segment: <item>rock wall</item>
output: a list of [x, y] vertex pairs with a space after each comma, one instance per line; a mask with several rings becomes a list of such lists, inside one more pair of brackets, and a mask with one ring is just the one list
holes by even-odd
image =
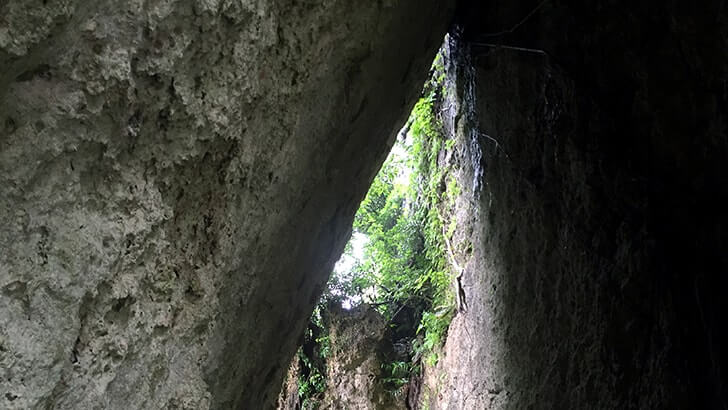
[[298, 410], [302, 409], [302, 404], [299, 395], [299, 390], [298, 383], [301, 366], [298, 358], [294, 355], [281, 387], [276, 406], [276, 410]]
[[391, 357], [392, 343], [388, 335], [388, 323], [373, 307], [363, 304], [349, 311], [336, 306], [330, 307], [327, 314], [330, 325], [330, 336], [331, 356], [327, 358], [327, 384], [322, 409], [337, 410], [357, 409], [362, 410], [406, 410], [404, 388], [396, 393], [387, 391], [383, 382], [385, 377], [383, 365]]
[[288, 362], [325, 281], [349, 234], [353, 213], [413, 103], [448, 22], [452, 3], [432, 0], [330, 1], [129, 0], [84, 2], [79, 0], [43, 1], [10, 0], [0, 3], [0, 226], [0, 407], [12, 409], [271, 408]]
[[610, 2], [595, 0], [464, 4], [460, 41], [453, 48], [449, 76], [456, 99], [446, 110], [446, 127], [456, 141], [454, 150], [441, 156], [452, 165], [463, 190], [453, 217], [458, 222], [452, 240], [458, 262], [465, 268], [461, 281], [468, 307], [454, 318], [439, 365], [426, 370], [421, 406], [430, 409], [524, 409], [727, 408], [725, 349], [728, 339], [724, 325], [728, 238], [727, 133], [728, 19], [722, 2], [667, 2], [656, 8], [623, 1]]
[[[277, 410], [346, 410], [350, 409], [365, 410], [387, 410], [408, 409], [407, 400], [410, 388], [408, 384], [395, 384], [390, 378], [403, 376], [399, 374], [392, 375], [391, 363], [407, 359], [398, 354], [393, 342], [391, 325], [373, 306], [363, 303], [351, 309], [343, 309], [339, 301], [331, 301], [320, 307], [321, 319], [325, 329], [324, 333], [312, 332], [304, 343], [298, 356], [294, 356], [281, 390], [277, 406]], [[311, 382], [312, 367], [325, 376], [323, 390], [306, 397], [307, 393], [298, 389], [299, 384]], [[302, 360], [301, 353], [307, 358]]]

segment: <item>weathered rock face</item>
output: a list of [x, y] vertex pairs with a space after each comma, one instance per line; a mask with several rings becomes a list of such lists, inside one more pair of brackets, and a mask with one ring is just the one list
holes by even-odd
[[[277, 406], [278, 410], [316, 409], [327, 410], [393, 410], [410, 408], [406, 405], [408, 389], [407, 385], [397, 387], [389, 380], [392, 362], [399, 359], [393, 345], [390, 324], [375, 308], [367, 304], [362, 304], [350, 310], [343, 309], [338, 302], [331, 302], [320, 314], [327, 330], [325, 334], [313, 336], [311, 345], [304, 342], [302, 349], [308, 363], [303, 362], [300, 357], [294, 357], [280, 393]], [[297, 387], [302, 380], [310, 379], [310, 374], [305, 374], [312, 366], [325, 375], [325, 388], [314, 396], [301, 400]]]
[[354, 211], [421, 86], [449, 18], [449, 2], [431, 0], [333, 1], [56, 1], [9, 0], [0, 4], [0, 226], [0, 408], [101, 408], [270, 408], [300, 333], [347, 238]]
[[299, 395], [298, 386], [299, 374], [301, 370], [300, 362], [295, 355], [289, 367], [280, 390], [276, 406], [276, 410], [300, 410], [302, 404]]
[[[421, 403], [432, 409], [510, 408], [515, 409], [725, 408], [728, 402], [725, 375], [727, 336], [722, 321], [726, 312], [728, 223], [725, 207], [728, 191], [727, 83], [728, 79], [728, 20], [720, 2], [664, 3], [657, 9], [623, 1], [607, 2], [547, 1], [524, 21], [536, 4], [525, 2], [472, 5], [463, 14], [464, 33], [451, 70], [460, 103], [449, 116], [457, 147], [451, 158], [463, 188], [455, 218], [459, 224], [452, 241], [465, 271], [461, 280], [468, 307], [454, 318], [439, 367], [427, 370], [425, 391]], [[507, 29], [524, 20], [513, 33]]]
[[391, 341], [387, 336], [388, 324], [374, 308], [364, 304], [349, 311], [334, 306], [328, 313], [330, 324], [330, 336], [331, 355], [327, 360], [327, 386], [323, 409], [338, 410], [356, 409], [371, 410], [405, 409], [405, 395], [400, 392], [387, 392], [382, 382], [386, 376], [383, 372], [383, 365], [387, 359], [387, 352], [392, 349]]

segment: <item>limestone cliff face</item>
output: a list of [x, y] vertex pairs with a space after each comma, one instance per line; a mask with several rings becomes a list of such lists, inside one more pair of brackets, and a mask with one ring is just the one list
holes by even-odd
[[391, 340], [387, 337], [388, 323], [373, 307], [363, 304], [349, 311], [333, 306], [329, 312], [331, 357], [327, 358], [327, 386], [323, 403], [320, 409], [333, 410], [359, 409], [364, 410], [405, 410], [405, 400], [404, 389], [398, 392], [386, 390], [383, 382], [385, 377], [383, 365], [390, 358], [386, 355], [392, 349]]
[[[467, 305], [454, 319], [438, 367], [426, 369], [421, 407], [431, 409], [661, 409], [726, 408], [725, 321], [728, 217], [725, 212], [728, 147], [725, 85], [728, 78], [726, 15], [719, 2], [665, 3], [658, 9], [640, 7], [628, 2], [562, 2], [529, 3], [473, 4], [462, 14], [464, 31], [451, 56], [449, 78], [454, 84], [452, 106], [446, 106], [446, 127], [456, 142], [453, 150], [440, 155], [462, 185], [462, 193], [450, 218], [458, 226], [450, 239], [463, 272], [461, 283]], [[530, 15], [514, 32], [508, 29]]]
[[276, 407], [277, 410], [301, 410], [302, 404], [299, 395], [299, 388], [298, 384], [301, 367], [298, 358], [294, 356], [286, 374], [277, 400]]
[[337, 1], [94, 1], [66, 0], [50, 2], [11, 0], [0, 3], [0, 226], [0, 407], [9, 409], [268, 408], [327, 275], [347, 239], [353, 213], [416, 96], [450, 17], [449, 2], [431, 0]]
[[[277, 406], [278, 410], [316, 409], [325, 410], [390, 410], [407, 409], [408, 384], [396, 386], [391, 382], [391, 363], [398, 359], [391, 337], [390, 323], [372, 306], [364, 303], [349, 310], [342, 308], [338, 302], [328, 304], [320, 313], [327, 329], [325, 334], [312, 339], [310, 345], [304, 344], [300, 353], [312, 355], [307, 357], [308, 364], [301, 360], [300, 356], [293, 359], [279, 396]], [[322, 391], [302, 400], [299, 394], [298, 385], [306, 380], [310, 381], [309, 366], [316, 367], [325, 377], [325, 386]]]

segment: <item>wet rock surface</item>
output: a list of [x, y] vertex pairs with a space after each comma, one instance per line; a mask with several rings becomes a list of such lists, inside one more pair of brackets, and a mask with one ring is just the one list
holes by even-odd
[[448, 1], [321, 2], [272, 1], [40, 1], [10, 0], [0, 4], [0, 225], [0, 408], [103, 408], [270, 408], [300, 334], [334, 263], [347, 240], [353, 213], [416, 97], [449, 19]]

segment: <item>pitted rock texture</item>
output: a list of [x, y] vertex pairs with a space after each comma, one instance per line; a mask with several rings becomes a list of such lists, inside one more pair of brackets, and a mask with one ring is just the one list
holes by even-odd
[[276, 409], [279, 410], [300, 410], [302, 405], [299, 395], [299, 375], [301, 371], [301, 367], [299, 359], [294, 355], [285, 377], [277, 400]]
[[323, 403], [321, 408], [325, 410], [346, 410], [350, 409], [369, 410], [406, 410], [404, 387], [398, 391], [387, 391], [383, 380], [388, 376], [385, 372], [384, 365], [392, 356], [391, 339], [388, 334], [388, 322], [374, 308], [366, 304], [362, 304], [351, 310], [346, 310], [337, 305], [330, 305], [326, 316], [329, 323], [331, 355], [327, 359], [327, 386]]
[[9, 0], [0, 4], [0, 226], [0, 407], [11, 409], [271, 408], [297, 341], [334, 263], [346, 241], [355, 209], [419, 91], [450, 16], [450, 3], [432, 0], [328, 1], [127, 0], [86, 2], [78, 0], [46, 1]]
[[427, 369], [421, 404], [429, 409], [723, 409], [728, 404], [725, 361], [728, 338], [725, 326], [728, 216], [725, 212], [728, 145], [725, 83], [728, 79], [728, 19], [722, 2], [665, 3], [656, 9], [624, 1], [608, 2], [597, 0], [495, 3], [473, 2], [462, 16], [464, 31], [449, 76], [456, 84], [457, 103], [445, 123], [457, 141], [454, 152], [447, 154], [456, 166], [458, 180], [463, 186], [453, 241], [464, 269], [462, 280], [468, 307], [453, 319], [439, 365]]
[[[361, 304], [350, 310], [343, 309], [339, 302], [329, 302], [321, 312], [321, 317], [328, 331], [325, 335], [314, 336], [315, 344], [304, 345], [300, 348], [305, 355], [307, 350], [326, 349], [326, 353], [316, 352], [315, 359], [318, 363], [304, 363], [299, 356], [294, 357], [278, 397], [277, 410], [309, 410], [313, 409], [330, 410], [393, 410], [409, 408], [406, 402], [409, 386], [396, 386], [386, 380], [391, 375], [387, 366], [397, 359], [391, 338], [390, 325], [374, 307], [367, 304]], [[325, 390], [301, 402], [298, 387], [303, 378], [307, 378], [309, 370], [304, 370], [309, 366], [318, 367], [326, 376]], [[314, 356], [309, 352], [308, 361]]]

